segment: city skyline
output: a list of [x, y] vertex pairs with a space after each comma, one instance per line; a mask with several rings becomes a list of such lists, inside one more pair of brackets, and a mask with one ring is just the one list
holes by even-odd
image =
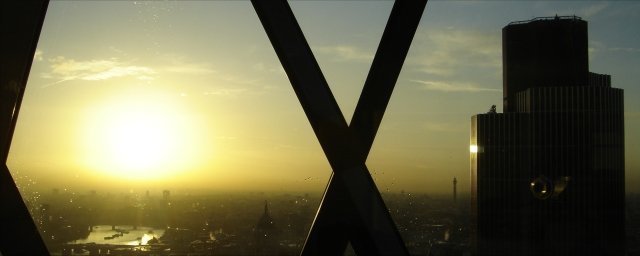
[[[22, 106], [8, 164], [12, 172], [31, 177], [47, 188], [84, 185], [103, 187], [182, 187], [236, 190], [324, 190], [331, 171], [249, 2], [61, 2], [50, 4]], [[434, 2], [428, 4], [367, 163], [381, 192], [401, 192], [451, 193], [450, 178], [458, 177], [458, 193], [469, 193], [468, 158], [468, 116], [488, 110], [491, 105], [502, 105], [500, 29], [511, 21], [556, 14], [581, 16], [591, 24], [589, 48], [591, 70], [612, 75], [614, 86], [625, 90], [627, 192], [640, 192], [633, 184], [639, 182], [639, 160], [631, 156], [639, 154], [640, 104], [632, 100], [640, 95], [632, 68], [638, 64], [638, 38], [618, 24], [638, 22], [638, 4], [626, 2], [519, 3], [497, 2], [482, 3], [464, 2]], [[393, 2], [291, 2], [292, 7], [345, 116], [349, 120]], [[128, 143], [139, 139], [143, 145]]]

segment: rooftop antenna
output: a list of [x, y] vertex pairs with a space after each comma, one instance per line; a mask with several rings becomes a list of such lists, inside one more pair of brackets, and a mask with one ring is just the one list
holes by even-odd
[[497, 113], [496, 106], [497, 105], [492, 105], [487, 113], [490, 114], [495, 114]]

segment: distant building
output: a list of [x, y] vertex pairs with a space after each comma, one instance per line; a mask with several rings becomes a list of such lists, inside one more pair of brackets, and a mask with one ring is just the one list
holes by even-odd
[[170, 191], [168, 190], [163, 190], [163, 199], [165, 202], [169, 202], [170, 198]]
[[511, 23], [503, 29], [503, 62], [504, 114], [479, 114], [472, 117], [470, 147], [471, 154], [472, 214], [475, 226], [472, 230], [472, 245], [477, 255], [624, 255], [624, 192], [624, 141], [623, 90], [611, 87], [610, 76], [588, 72], [587, 22], [575, 16], [541, 18]]
[[264, 211], [254, 229], [255, 246], [256, 250], [256, 255], [277, 255], [279, 251], [278, 230], [272, 218], [269, 214], [268, 204], [265, 200]]
[[457, 180], [455, 176], [453, 179], [453, 201], [456, 202], [457, 200]]

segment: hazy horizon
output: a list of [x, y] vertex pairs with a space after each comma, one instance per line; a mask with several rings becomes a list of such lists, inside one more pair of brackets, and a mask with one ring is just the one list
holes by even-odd
[[[330, 177], [331, 169], [254, 10], [249, 1], [142, 1], [51, 1], [30, 74], [7, 164], [17, 183], [46, 191], [53, 189], [113, 190], [182, 189], [221, 191], [306, 191], [322, 194]], [[457, 178], [459, 195], [469, 194], [469, 131], [471, 115], [487, 112], [492, 104], [502, 111], [502, 80], [501, 29], [510, 22], [543, 16], [576, 15], [589, 22], [590, 72], [612, 75], [612, 87], [623, 89], [625, 95], [626, 193], [640, 192], [640, 165], [640, 100], [636, 67], [640, 66], [640, 38], [631, 24], [640, 24], [640, 2], [521, 2], [429, 1], [367, 161], [367, 165], [381, 193], [424, 193], [443, 196], [451, 193], [453, 177]], [[292, 1], [291, 6], [346, 119], [350, 120], [393, 2], [389, 1]]]

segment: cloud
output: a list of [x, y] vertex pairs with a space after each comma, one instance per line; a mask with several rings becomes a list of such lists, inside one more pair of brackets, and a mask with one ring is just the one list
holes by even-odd
[[583, 18], [587, 19], [595, 15], [596, 15], [609, 6], [609, 3], [603, 2], [599, 2], [599, 3], [585, 7], [585, 8], [580, 9], [576, 12], [578, 16], [580, 16]]
[[[575, 15], [582, 18], [587, 20], [596, 15], [600, 13], [610, 5], [609, 3], [605, 2], [594, 2], [594, 4], [589, 5], [576, 9], [575, 8], [571, 9], [567, 9], [559, 10], [550, 6], [549, 9], [545, 10], [543, 16], [547, 16], [551, 17], [556, 15], [560, 16], [571, 15]], [[588, 4], [590, 2], [584, 1]]]
[[600, 55], [604, 52], [606, 55], [606, 52], [614, 52], [626, 54], [635, 54], [640, 53], [640, 48], [628, 47], [612, 47], [608, 46], [601, 42], [593, 40], [590, 40], [589, 43], [590, 47], [588, 48], [589, 58], [591, 62], [596, 61], [599, 56]]
[[410, 80], [414, 82], [421, 84], [423, 89], [428, 90], [444, 92], [502, 92], [498, 89], [488, 88], [483, 88], [471, 83], [453, 83], [441, 81], [432, 81], [414, 80]]
[[[183, 57], [175, 55], [168, 55], [163, 57], [155, 63], [161, 63], [158, 65], [150, 66], [134, 65], [128, 64], [134, 61], [123, 62], [117, 58], [84, 60], [77, 60], [61, 56], [49, 59], [50, 67], [50, 71], [40, 75], [45, 78], [58, 80], [45, 86], [49, 86], [67, 81], [77, 80], [94, 81], [106, 80], [121, 77], [131, 77], [135, 79], [146, 81], [154, 80], [160, 73], [169, 73], [195, 75], [202, 75], [218, 73], [210, 64], [186, 61]], [[43, 55], [41, 51], [36, 51], [35, 59], [42, 58]]]
[[470, 68], [477, 70], [483, 68], [484, 72], [499, 73], [501, 68], [501, 35], [499, 30], [491, 31], [464, 30], [452, 28], [446, 28], [419, 32], [416, 35], [414, 45], [420, 45], [421, 47], [412, 48], [412, 52], [407, 61], [413, 66], [417, 66], [418, 71], [428, 74], [447, 77], [465, 73]]
[[43, 59], [43, 54], [44, 54], [42, 50], [38, 49], [36, 49], [34, 56], [34, 61], [42, 61]]
[[284, 69], [281, 65], [274, 65], [266, 64], [262, 62], [259, 62], [252, 65], [252, 69], [259, 72], [268, 73], [273, 73], [281, 75], [286, 75], [286, 73]]
[[182, 65], [177, 65], [167, 66], [163, 68], [163, 70], [174, 73], [189, 74], [207, 74], [216, 73], [216, 71], [205, 65], [193, 64], [180, 64]]
[[133, 66], [114, 66], [102, 71], [97, 73], [85, 75], [82, 79], [85, 80], [95, 81], [98, 80], [104, 80], [117, 77], [128, 76], [137, 76], [138, 79], [143, 80], [148, 80], [153, 79], [148, 75], [156, 73], [153, 70], [147, 67]]
[[316, 48], [319, 53], [332, 55], [335, 56], [333, 60], [336, 61], [346, 61], [367, 62], [371, 62], [374, 56], [373, 53], [368, 53], [358, 48], [353, 46], [343, 45], [338, 45], [336, 46], [325, 46]]
[[162, 56], [161, 55], [159, 63], [168, 63], [158, 69], [164, 71], [173, 73], [186, 74], [196, 75], [197, 74], [208, 74], [217, 73], [218, 71], [211, 67], [210, 63], [204, 63], [194, 62], [187, 60], [184, 56], [180, 55], [170, 54], [166, 54]]
[[247, 92], [247, 89], [243, 88], [237, 88], [233, 89], [225, 88], [219, 88], [217, 89], [209, 90], [203, 93], [206, 96], [223, 96], [234, 97], [243, 93]]
[[49, 78], [59, 80], [47, 86], [66, 81], [77, 80], [83, 80], [92, 81], [105, 80], [113, 78], [130, 76], [142, 80], [151, 80], [156, 72], [154, 69], [142, 66], [128, 65], [119, 61], [114, 58], [106, 60], [97, 60], [79, 61], [72, 59], [68, 59], [62, 56], [57, 57], [49, 60], [51, 71], [41, 75], [45, 78]]
[[640, 53], [640, 48], [635, 48], [625, 47], [627, 48], [619, 47], [612, 47], [607, 49], [611, 51], [616, 51], [630, 53]]

